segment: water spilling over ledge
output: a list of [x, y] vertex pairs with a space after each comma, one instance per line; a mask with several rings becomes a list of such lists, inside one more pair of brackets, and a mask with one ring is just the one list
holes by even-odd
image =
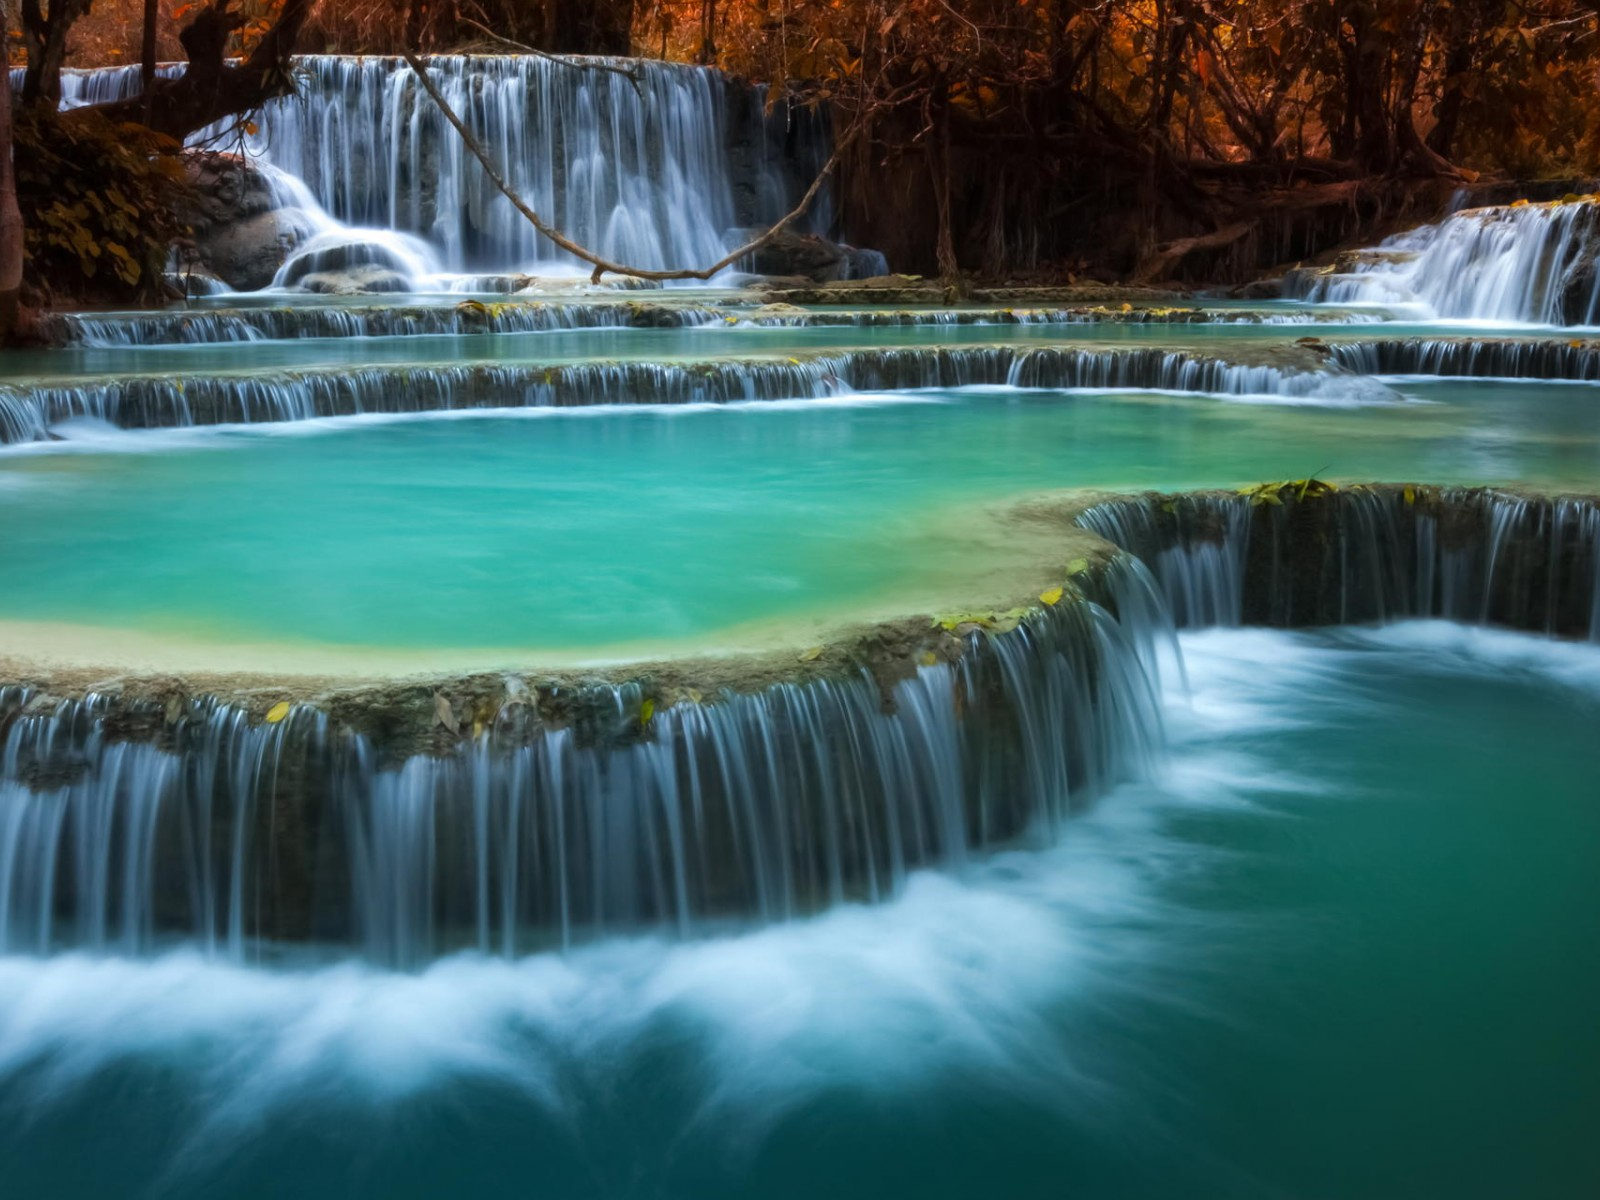
[[722, 324], [776, 328], [841, 327], [868, 328], [981, 325], [1196, 324], [1285, 325], [1361, 321], [1363, 315], [1344, 311], [1260, 311], [1178, 306], [1142, 308], [1127, 312], [1103, 305], [1033, 306], [904, 309], [865, 307], [844, 310], [812, 309], [740, 299], [704, 302], [607, 298], [593, 294], [580, 300], [512, 298], [491, 302], [472, 300], [455, 303], [337, 305], [305, 302], [231, 308], [197, 308], [103, 314], [53, 313], [41, 317], [40, 336], [51, 343], [105, 348], [331, 338], [509, 334], [590, 328], [675, 328]]
[[1345, 369], [1363, 375], [1420, 375], [1425, 376], [1578, 381], [1600, 380], [1600, 342], [1585, 338], [1560, 339], [1458, 338], [1379, 339], [1329, 342], [1330, 360]]
[[[832, 143], [826, 121], [780, 104], [768, 115], [764, 93], [709, 69], [642, 60], [550, 59], [532, 56], [475, 55], [430, 57], [430, 74], [453, 108], [530, 205], [577, 241], [612, 259], [645, 268], [699, 267], [716, 261], [740, 241], [740, 228], [772, 223], [788, 211], [827, 158]], [[308, 205], [324, 210], [301, 217], [298, 228], [315, 227], [321, 217], [348, 226], [352, 243], [372, 229], [414, 235], [424, 241], [446, 272], [518, 271], [537, 266], [575, 269], [580, 265], [544, 240], [484, 175], [400, 58], [311, 55], [295, 59], [297, 93], [265, 105], [245, 139], [245, 152], [284, 174], [294, 187], [276, 203], [277, 214]], [[141, 83], [136, 66], [63, 74], [63, 103], [69, 106], [137, 96]], [[218, 131], [202, 131], [194, 141], [202, 145]], [[825, 197], [816, 219], [828, 221]]]
[[1600, 246], [1600, 205], [1588, 198], [1573, 202], [1484, 208], [1459, 212], [1434, 225], [1426, 225], [1392, 237], [1374, 249], [1354, 253], [1326, 271], [1293, 271], [1286, 281], [1288, 294], [1313, 302], [1419, 306], [1433, 316], [1586, 326], [1600, 320], [1600, 273], [1595, 265]]
[[[498, 695], [441, 702], [421, 688], [385, 712], [371, 694], [350, 696], [333, 713], [302, 705], [272, 724], [211, 698], [45, 700], [23, 688], [0, 692], [0, 931], [9, 951], [85, 946], [137, 953], [166, 935], [241, 955], [256, 939], [313, 940], [358, 948], [385, 962], [411, 963], [460, 944], [505, 953], [643, 926], [687, 933], [724, 918], [782, 919], [843, 899], [892, 895], [907, 871], [1050, 829], [1108, 785], [1142, 769], [1161, 737], [1152, 675], [1161, 622], [1136, 566], [1111, 568], [1105, 586], [1125, 597], [1123, 621], [1085, 601], [1037, 611], [1005, 635], [924, 633], [916, 661], [879, 662], [880, 673], [831, 663], [810, 682], [779, 682], [750, 693], [700, 697], [652, 683], [530, 688], [493, 680]], [[432, 753], [405, 753], [396, 738], [432, 739]]]
[[1180, 627], [1245, 624], [1298, 627], [1434, 617], [1600, 641], [1600, 506], [1593, 497], [1538, 497], [1494, 490], [1414, 487], [1348, 488], [1332, 492], [1314, 482], [1248, 495], [1217, 493], [1118, 499], [1091, 507], [1078, 518], [1079, 523], [1139, 558], [1151, 568]]
[[0, 692], [0, 932], [8, 949], [41, 952], [75, 945], [136, 953], [173, 938], [239, 956], [282, 942], [315, 941], [404, 965], [461, 945], [506, 954], [622, 930], [703, 931], [727, 920], [778, 920], [842, 900], [891, 896], [908, 871], [1048, 832], [1112, 783], [1143, 771], [1163, 742], [1155, 685], [1175, 624], [1320, 625], [1435, 615], [1573, 637], [1600, 637], [1600, 507], [1591, 497], [1549, 498], [1473, 489], [1283, 485], [1243, 494], [1148, 495], [1066, 506], [1059, 513], [1133, 556], [1086, 559], [1060, 601], [1007, 615], [887, 625], [719, 692], [696, 688], [697, 665], [618, 673], [614, 682], [493, 677], [346, 690], [265, 714], [260, 698], [191, 695], [179, 681], [155, 680], [72, 699], [34, 685]]
[[56, 423], [86, 417], [131, 429], [285, 421], [369, 413], [405, 413], [482, 408], [751, 401], [821, 397], [845, 392], [1005, 384], [1023, 387], [1076, 388], [1132, 388], [1213, 393], [1311, 395], [1334, 384], [1390, 399], [1381, 385], [1317, 370], [1319, 359], [1306, 352], [1279, 353], [1294, 366], [1230, 362], [1206, 353], [1152, 348], [1109, 349], [994, 345], [845, 351], [778, 358], [718, 359], [701, 362], [599, 361], [552, 365], [533, 363], [380, 366], [278, 373], [138, 376], [66, 384], [0, 385], [0, 444], [44, 440]]

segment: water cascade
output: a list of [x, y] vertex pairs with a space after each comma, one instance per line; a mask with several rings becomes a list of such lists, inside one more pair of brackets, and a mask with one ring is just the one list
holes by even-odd
[[[474, 55], [430, 58], [432, 78], [511, 184], [537, 212], [581, 244], [614, 260], [650, 269], [708, 266], [742, 241], [742, 230], [774, 222], [790, 210], [830, 154], [825, 120], [781, 105], [767, 115], [763, 94], [709, 69], [640, 60], [596, 60]], [[470, 290], [494, 290], [473, 277], [520, 272], [571, 273], [581, 264], [543, 239], [487, 178], [400, 58], [315, 56], [297, 59], [297, 94], [268, 104], [253, 121], [254, 133], [216, 129], [196, 134], [195, 143], [226, 150], [230, 142], [289, 181], [277, 207], [290, 210], [315, 206], [310, 223], [318, 236], [285, 265], [280, 284], [327, 266], [338, 247], [357, 247], [338, 261], [349, 266], [376, 235], [413, 234]], [[125, 98], [140, 87], [136, 67], [65, 73], [63, 102], [68, 106]], [[826, 195], [800, 229], [825, 228], [830, 218]], [[306, 253], [322, 261], [296, 263]]]
[[1600, 247], [1600, 205], [1587, 201], [1485, 208], [1461, 211], [1434, 225], [1427, 225], [1393, 236], [1375, 248], [1349, 255], [1329, 271], [1293, 271], [1287, 280], [1288, 293], [1312, 302], [1420, 307], [1430, 316], [1563, 325], [1591, 325], [1600, 319], [1600, 279], [1595, 256]]
[[1347, 374], [1230, 363], [1210, 355], [1159, 349], [1111, 350], [997, 345], [847, 351], [798, 357], [693, 362], [593, 361], [565, 365], [475, 363], [447, 366], [381, 366], [274, 373], [127, 377], [61, 384], [0, 385], [0, 444], [45, 439], [54, 423], [87, 417], [130, 429], [295, 420], [366, 413], [398, 413], [477, 408], [748, 401], [820, 397], [844, 392], [1002, 384], [1038, 388], [1130, 388], [1247, 395], [1334, 396], [1382, 402], [1396, 399], [1382, 384]]
[[271, 725], [209, 697], [130, 702], [111, 695], [52, 701], [19, 687], [0, 692], [0, 951], [44, 952], [75, 946], [137, 953], [172, 937], [238, 957], [263, 939], [352, 946], [383, 962], [413, 964], [454, 946], [508, 954], [641, 927], [684, 934], [730, 918], [780, 920], [846, 899], [883, 899], [918, 865], [961, 863], [971, 851], [1046, 833], [1111, 784], [1143, 771], [1161, 736], [1154, 681], [1170, 630], [1148, 578], [1130, 559], [1108, 568], [1102, 586], [1123, 619], [1085, 601], [1036, 612], [1008, 634], [970, 633], [945, 660], [907, 670], [896, 683], [863, 672], [665, 705], [640, 683], [572, 689], [508, 684], [477, 732], [418, 752], [303, 705]]
[[[48, 314], [48, 346], [6, 352], [0, 400], [0, 1154], [19, 1196], [494, 1195], [747, 1197], [1006, 1194], [1375, 1196], [1422, 1178], [1453, 1197], [1592, 1194], [1600, 984], [1593, 731], [1600, 705], [1600, 342], [1579, 328], [1478, 332], [1393, 318], [1600, 322], [1595, 202], [1465, 211], [1288, 284], [1311, 304], [1161, 296], [1146, 288], [991, 286], [958, 307], [935, 285], [596, 288], [513, 214], [396, 59], [302, 58], [299, 91], [193, 163], [206, 204], [194, 254], [247, 295], [156, 311]], [[831, 149], [827, 127], [709, 69], [627, 61], [437, 57], [432, 76], [530, 203], [582, 242], [640, 265], [701, 265], [789, 207]], [[138, 67], [66, 74], [68, 106], [134, 95]]]
[[[890, 309], [862, 307], [847, 310], [640, 299], [615, 300], [596, 293], [570, 300], [513, 298], [491, 303], [470, 300], [455, 304], [285, 304], [269, 306], [105, 313], [50, 313], [41, 315], [41, 334], [53, 343], [103, 348], [336, 338], [513, 334], [589, 328], [672, 328], [711, 325], [771, 328], [906, 328], [966, 326], [1191, 325], [1299, 325], [1324, 322], [1369, 323], [1378, 319], [1371, 313], [1296, 311], [1282, 313], [1200, 308], [1148, 309], [1129, 314], [1100, 305], [1047, 308]], [[608, 282], [611, 291], [624, 281]]]
[[1242, 624], [1298, 627], [1435, 617], [1600, 642], [1600, 504], [1592, 498], [1531, 497], [1493, 490], [1398, 487], [1298, 491], [1292, 483], [1271, 494], [1273, 499], [1224, 493], [1114, 500], [1085, 510], [1078, 522], [1147, 563], [1181, 627]]
[[1394, 375], [1576, 381], [1600, 380], [1600, 342], [1586, 339], [1555, 340], [1539, 339], [1395, 338], [1330, 343], [1330, 359], [1344, 369], [1362, 375]]

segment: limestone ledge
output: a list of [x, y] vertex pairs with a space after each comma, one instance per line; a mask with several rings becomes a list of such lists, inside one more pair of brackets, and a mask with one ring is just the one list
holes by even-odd
[[[387, 677], [200, 671], [178, 675], [120, 668], [113, 654], [97, 663], [53, 664], [0, 655], [0, 686], [27, 689], [27, 703], [0, 714], [0, 728], [19, 712], [46, 714], [63, 702], [95, 694], [109, 699], [104, 729], [110, 738], [167, 744], [188, 718], [216, 702], [241, 709], [254, 721], [280, 720], [288, 707], [307, 706], [372, 739], [386, 758], [455, 751], [467, 739], [486, 736], [520, 742], [545, 729], [581, 725], [595, 741], [618, 745], [649, 738], [652, 716], [676, 704], [714, 704], [726, 694], [749, 694], [778, 685], [871, 677], [888, 708], [894, 686], [924, 665], [960, 660], [981, 637], [1004, 637], [1045, 605], [1116, 604], [1106, 585], [1107, 567], [1125, 551], [1077, 523], [1089, 509], [1137, 511], [1160, 547], [1224, 539], [1224, 514], [1260, 510], [1273, 516], [1277, 550], [1257, 538], [1246, 548], [1247, 624], [1313, 624], [1383, 615], [1331, 610], [1332, 527], [1358, 501], [1373, 513], [1413, 513], [1433, 521], [1440, 545], [1462, 547], [1485, 541], [1489, 508], [1506, 503], [1582, 514], [1600, 532], [1600, 495], [1550, 495], [1514, 489], [1447, 488], [1401, 483], [1337, 486], [1318, 481], [1293, 481], [1237, 491], [1118, 494], [1079, 491], [1043, 494], [1018, 502], [1008, 518], [1048, 538], [1054, 552], [1026, 593], [1014, 577], [1006, 590], [953, 611], [836, 625], [821, 637], [746, 653], [682, 655], [585, 668], [545, 669], [509, 657], [503, 670]], [[1592, 548], [1521, 546], [1516, 569], [1550, 587], [1558, 567], [1600, 590], [1600, 541]], [[1491, 609], [1485, 598], [1484, 618], [1513, 627], [1536, 628], [1532, 607]], [[1548, 613], [1599, 605], [1600, 595], [1539, 599]], [[1293, 614], [1262, 594], [1270, 585], [1302, 598]], [[1581, 613], [1544, 632], [1583, 637]], [[1281, 543], [1286, 535], [1296, 552], [1285, 557]]]

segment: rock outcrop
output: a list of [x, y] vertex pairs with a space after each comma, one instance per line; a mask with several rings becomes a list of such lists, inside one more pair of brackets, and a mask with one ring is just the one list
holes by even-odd
[[266, 288], [295, 249], [311, 238], [315, 227], [311, 216], [300, 208], [283, 206], [281, 194], [264, 171], [241, 156], [203, 151], [190, 157], [189, 178], [195, 193], [190, 221], [194, 232], [193, 246], [182, 266], [203, 275], [214, 276], [235, 290], [248, 291]]

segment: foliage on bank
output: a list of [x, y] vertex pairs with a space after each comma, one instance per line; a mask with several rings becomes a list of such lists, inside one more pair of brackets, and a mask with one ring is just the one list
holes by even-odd
[[171, 246], [187, 231], [181, 215], [189, 196], [179, 143], [136, 123], [116, 123], [90, 108], [62, 113], [32, 107], [19, 114], [14, 137], [18, 201], [25, 217], [26, 279], [35, 306], [64, 300], [76, 304], [151, 302], [163, 298], [163, 276]]

